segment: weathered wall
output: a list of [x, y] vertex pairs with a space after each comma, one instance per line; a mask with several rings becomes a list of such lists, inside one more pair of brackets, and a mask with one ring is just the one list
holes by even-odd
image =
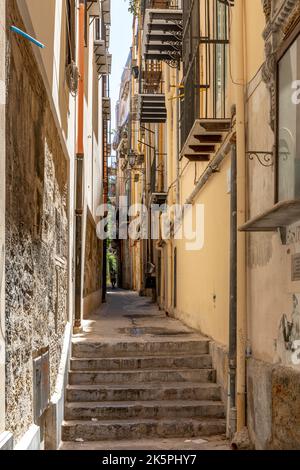
[[122, 285], [121, 287], [125, 289], [132, 289], [132, 271], [131, 264], [132, 262], [130, 254], [130, 240], [126, 240], [121, 242], [121, 267]]
[[[7, 63], [8, 91], [10, 98], [7, 108], [6, 147], [7, 180], [6, 185], [6, 242], [7, 246], [6, 271], [6, 319], [7, 375], [6, 384], [7, 400], [6, 427], [14, 433], [17, 439], [24, 433], [33, 419], [33, 354], [43, 348], [50, 350], [50, 395], [54, 390], [61, 351], [62, 339], [67, 318], [67, 280], [68, 224], [66, 203], [68, 194], [67, 181], [68, 169], [51, 112], [45, 89], [28, 42], [10, 33]], [[7, 2], [9, 23], [24, 28], [14, 0]]]
[[96, 231], [96, 226], [94, 223], [92, 216], [88, 210], [87, 215], [86, 226], [85, 249], [84, 283], [83, 292], [84, 302], [86, 305], [84, 309], [84, 316], [88, 315], [91, 311], [99, 306], [101, 302], [101, 297], [100, 292], [102, 284], [102, 255], [103, 245], [102, 241], [98, 239]]
[[248, 360], [247, 376], [248, 400], [248, 426], [251, 438], [257, 449], [294, 450], [299, 450], [300, 446], [300, 409], [299, 405], [300, 387], [300, 372], [290, 368], [269, 364], [252, 358]]
[[[4, 277], [5, 231], [5, 158], [3, 157], [5, 153], [5, 108], [6, 98], [5, 75], [5, 61], [6, 39], [5, 28], [0, 28], [0, 157], [1, 155], [0, 162], [0, 391], [0, 434], [5, 430], [5, 393], [2, 392], [5, 390], [5, 321], [5, 307], [4, 303], [5, 281]], [[5, 13], [5, 3], [3, 0], [0, 4], [0, 21], [3, 26], [6, 22]]]
[[[300, 449], [300, 402], [299, 395], [300, 369], [293, 357], [293, 340], [300, 339], [298, 328], [299, 321], [300, 281], [292, 281], [292, 256], [300, 252], [299, 223], [287, 228], [287, 243], [283, 244], [278, 233], [253, 233], [248, 236], [247, 265], [248, 295], [248, 343], [251, 348], [252, 358], [248, 360], [248, 424], [251, 436], [257, 449]], [[289, 20], [288, 16], [298, 1], [290, 1], [283, 10], [278, 8], [284, 0], [274, 0], [274, 2], [265, 2], [267, 23], [271, 21], [273, 16], [281, 10], [281, 18], [272, 26], [270, 22], [265, 29], [268, 59], [263, 67], [247, 85], [247, 143], [248, 149], [271, 151], [276, 143], [274, 133], [271, 128], [276, 112], [274, 94], [271, 101], [270, 89], [275, 93], [275, 83], [276, 69], [270, 64], [271, 50], [269, 50], [271, 44], [277, 45], [282, 44], [283, 38], [282, 34]], [[276, 165], [264, 167], [258, 160], [248, 161], [248, 218], [250, 219], [272, 208], [276, 199], [275, 177]], [[263, 49], [261, 44], [257, 51]], [[274, 34], [273, 42], [270, 38]]]

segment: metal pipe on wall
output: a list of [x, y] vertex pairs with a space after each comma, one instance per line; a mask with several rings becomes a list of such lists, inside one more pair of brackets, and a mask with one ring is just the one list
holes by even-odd
[[[102, 136], [103, 136], [102, 144], [103, 146], [103, 203], [106, 204], [108, 203], [108, 178], [107, 139], [108, 128], [107, 127], [107, 121], [103, 120], [102, 124], [103, 128]], [[102, 284], [102, 302], [104, 303], [106, 302], [107, 284], [107, 240], [103, 240], [103, 261]], [[102, 97], [107, 97], [107, 77], [103, 75], [102, 80]], [[105, 217], [108, 215], [105, 213]]]
[[229, 364], [228, 381], [227, 430], [227, 437], [232, 438], [236, 431], [237, 424], [236, 399], [236, 378], [237, 356], [237, 165], [236, 144], [235, 141], [232, 145], [231, 154], [231, 182], [230, 187], [231, 191], [230, 198], [230, 286], [229, 309], [229, 356], [228, 360]]
[[[246, 160], [245, 109], [245, 39], [244, 35], [245, 15], [245, 0], [235, 0], [235, 7], [232, 9], [233, 13], [233, 33], [234, 37], [232, 43], [234, 47], [232, 54], [234, 65], [235, 99], [236, 103], [237, 163], [237, 225], [240, 226], [244, 224], [246, 220]], [[246, 425], [246, 354], [247, 332], [246, 289], [246, 234], [238, 231], [237, 240], [238, 257], [237, 260], [237, 373], [236, 382], [237, 431], [239, 431]]]

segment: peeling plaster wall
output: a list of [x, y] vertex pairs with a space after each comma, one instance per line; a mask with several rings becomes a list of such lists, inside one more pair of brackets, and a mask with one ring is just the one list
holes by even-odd
[[[50, 396], [54, 392], [61, 351], [64, 330], [67, 319], [67, 272], [68, 238], [67, 202], [68, 194], [68, 169], [51, 112], [45, 89], [32, 53], [31, 47], [27, 41], [10, 33], [7, 60], [8, 91], [10, 98], [7, 108], [6, 142], [6, 161], [7, 169], [6, 192], [6, 330], [6, 428], [14, 433], [17, 441], [33, 422], [33, 354], [44, 348], [50, 351]], [[7, 2], [9, 23], [24, 28], [14, 0]]]
[[300, 374], [294, 369], [271, 364], [252, 358], [248, 360], [247, 384], [248, 394], [248, 427], [251, 438], [257, 450], [273, 449], [276, 450], [299, 450], [300, 446], [300, 410], [299, 406], [300, 386]]
[[[300, 449], [300, 367], [295, 360], [292, 343], [299, 333], [299, 307], [300, 281], [292, 281], [292, 256], [300, 252], [300, 226], [298, 222], [287, 229], [287, 243], [283, 244], [278, 233], [250, 233], [247, 238], [247, 291], [248, 345], [252, 356], [247, 363], [247, 380], [248, 424], [250, 435], [257, 449]], [[270, 90], [276, 93], [275, 78], [275, 70], [271, 63], [272, 55], [268, 51], [271, 44], [274, 49], [282, 42], [285, 25], [289, 23], [289, 13], [298, 2], [293, 0], [265, 0], [264, 5], [269, 14], [264, 35], [268, 46], [265, 50], [267, 59], [263, 67], [248, 84], [247, 95], [247, 148], [251, 150], [272, 151], [275, 141], [274, 133], [271, 128], [276, 112], [274, 95], [271, 100]], [[275, 202], [275, 165], [263, 166], [258, 159], [248, 160], [248, 220], [272, 208]], [[281, 11], [281, 19], [271, 26], [271, 19]], [[285, 8], [280, 7], [285, 3]]]
[[101, 298], [100, 292], [102, 284], [102, 257], [103, 243], [97, 236], [96, 227], [91, 214], [88, 209], [87, 211], [85, 247], [85, 256], [84, 279], [84, 285], [83, 294], [85, 306], [84, 309], [84, 315], [85, 317], [100, 305], [102, 296]]

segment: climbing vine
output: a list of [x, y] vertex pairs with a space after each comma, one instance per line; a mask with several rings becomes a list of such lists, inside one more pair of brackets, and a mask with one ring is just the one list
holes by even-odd
[[129, 0], [129, 6], [128, 10], [134, 15], [137, 16], [139, 12], [139, 8], [140, 0]]

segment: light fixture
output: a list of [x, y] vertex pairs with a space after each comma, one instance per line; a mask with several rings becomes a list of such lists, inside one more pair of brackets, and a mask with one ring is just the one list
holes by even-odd
[[128, 158], [129, 164], [131, 168], [135, 168], [134, 167], [136, 163], [136, 153], [132, 150], [131, 149], [128, 153]]

